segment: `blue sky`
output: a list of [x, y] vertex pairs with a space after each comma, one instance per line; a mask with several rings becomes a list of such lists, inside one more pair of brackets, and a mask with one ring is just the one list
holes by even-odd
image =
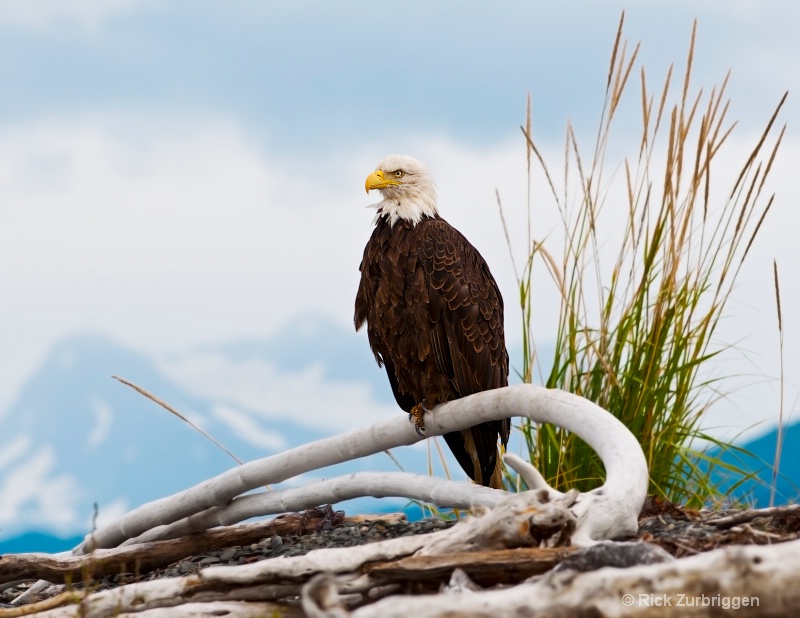
[[513, 8], [478, 2], [440, 3], [404, 2], [402, 10], [378, 10], [370, 3], [273, 3], [233, 2], [222, 9], [213, 3], [121, 3], [118, 11], [97, 2], [93, 20], [62, 17], [28, 27], [12, 22], [2, 45], [5, 57], [25, 57], [25, 64], [5, 63], [2, 75], [22, 88], [2, 103], [3, 117], [19, 119], [51, 114], [80, 114], [92, 110], [156, 110], [161, 114], [223, 115], [239, 119], [260, 142], [272, 137], [284, 151], [303, 156], [309, 148], [325, 150], [414, 131], [444, 132], [462, 139], [494, 141], [518, 122], [520, 104], [529, 88], [544, 92], [538, 99], [544, 113], [552, 113], [584, 90], [586, 77], [601, 79], [606, 60], [602, 54], [584, 55], [576, 42], [590, 37], [608, 47], [608, 35], [619, 17], [616, 10], [585, 5], [577, 18], [525, 3]]
[[[55, 115], [68, 116], [105, 111], [229, 117], [243, 123], [256, 140], [299, 156], [406, 134], [434, 131], [468, 143], [493, 143], [515, 131], [526, 92], [534, 92], [543, 137], [560, 137], [566, 117], [593, 129], [614, 31], [624, 2], [574, 2], [564, 8], [555, 3], [404, 2], [401, 9], [379, 9], [367, 2], [225, 3], [202, 2], [96, 1], [4, 4], [0, 18], [3, 83], [10, 87], [0, 106], [4, 123]], [[693, 17], [700, 19], [697, 76], [717, 78], [733, 66], [737, 77], [733, 92], [745, 92], [755, 87], [773, 98], [783, 91], [780, 72], [768, 56], [784, 53], [795, 10], [790, 3], [765, 3], [757, 9], [747, 2], [715, 3], [652, 2], [645, 8], [635, 4], [627, 8], [628, 37], [645, 42], [642, 56], [655, 75], [660, 75], [671, 60], [682, 61]], [[763, 113], [746, 98], [739, 103]]]
[[[1, 3], [0, 8], [0, 295], [0, 376], [0, 407], [5, 406], [55, 342], [72, 333], [98, 332], [155, 356], [231, 339], [272, 335], [296, 315], [321, 314], [346, 327], [350, 323], [360, 255], [370, 231], [372, 198], [363, 195], [363, 178], [385, 154], [401, 150], [428, 163], [437, 179], [443, 215], [463, 231], [486, 256], [506, 297], [514, 297], [513, 277], [494, 200], [496, 187], [510, 208], [525, 205], [524, 148], [519, 132], [528, 91], [534, 99], [534, 131], [545, 153], [558, 159], [567, 120], [588, 148], [596, 131], [611, 47], [622, 7], [626, 9], [626, 37], [643, 43], [641, 55], [651, 83], [659, 83], [670, 61], [682, 66], [694, 17], [700, 21], [694, 84], [712, 85], [731, 68], [731, 117], [741, 119], [733, 147], [749, 145], [785, 89], [797, 91], [800, 45], [795, 30], [800, 11], [793, 3], [597, 2], [411, 2], [379, 4], [364, 2], [169, 2], [94, 0]], [[745, 428], [776, 413], [777, 350], [770, 280], [773, 257], [784, 273], [784, 308], [795, 307], [800, 296], [789, 274], [797, 267], [794, 171], [798, 162], [797, 104], [791, 97], [784, 116], [790, 127], [771, 187], [779, 197], [731, 305], [719, 343], [743, 342], [751, 361], [732, 357], [722, 371], [754, 373], [761, 386], [723, 404], [712, 425]], [[797, 395], [792, 377], [800, 368], [800, 352], [787, 309], [788, 404]], [[543, 289], [540, 340], [546, 344], [556, 296]], [[636, 117], [622, 121], [619, 150], [637, 135]], [[508, 337], [518, 336], [517, 318], [509, 301]], [[554, 223], [544, 214], [538, 237], [545, 238]]]

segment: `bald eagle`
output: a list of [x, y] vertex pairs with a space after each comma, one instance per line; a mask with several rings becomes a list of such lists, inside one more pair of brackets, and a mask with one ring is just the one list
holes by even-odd
[[[384, 199], [378, 204], [374, 230], [365, 248], [360, 268], [361, 276], [355, 303], [355, 326], [358, 331], [366, 321], [369, 343], [379, 366], [384, 366], [397, 404], [422, 424], [422, 413], [436, 405], [482, 391], [507, 386], [508, 358], [504, 340], [503, 299], [484, 259], [464, 236], [439, 216], [434, 184], [425, 166], [409, 156], [389, 155], [366, 179], [365, 190], [379, 189]], [[509, 437], [510, 419], [479, 424], [463, 431], [445, 434], [445, 440], [463, 469], [478, 484], [500, 488], [502, 477], [497, 442], [499, 437], [504, 447]]]

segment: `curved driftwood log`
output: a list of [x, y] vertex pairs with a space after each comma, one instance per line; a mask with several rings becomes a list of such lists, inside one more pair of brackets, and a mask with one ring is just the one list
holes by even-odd
[[[597, 451], [605, 466], [607, 477], [604, 486], [578, 497], [572, 509], [578, 519], [574, 538], [576, 543], [585, 543], [633, 533], [637, 527], [637, 516], [645, 498], [648, 482], [646, 461], [637, 441], [624, 425], [606, 411], [585, 399], [566, 392], [528, 385], [518, 385], [480, 393], [438, 406], [425, 416], [427, 436], [440, 435], [488, 421], [514, 416], [525, 416], [538, 423], [551, 423], [575, 433]], [[224, 506], [245, 492], [264, 485], [278, 483], [300, 474], [402, 445], [412, 444], [422, 439], [403, 414], [368, 427], [310, 443], [270, 457], [247, 463], [177, 494], [141, 506], [109, 526], [90, 535], [79, 548], [83, 553], [92, 547], [102, 548], [115, 547], [158, 526], [168, 525], [211, 508]], [[482, 489], [467, 485], [477, 496]], [[548, 488], [553, 498], [561, 494]], [[512, 457], [508, 463], [518, 464]]]
[[468, 509], [479, 507], [493, 507], [506, 496], [506, 492], [461, 482], [416, 474], [398, 472], [384, 473], [361, 472], [310, 483], [303, 486], [268, 492], [239, 496], [225, 506], [211, 508], [168, 525], [156, 527], [135, 538], [125, 541], [122, 545], [136, 544], [177, 538], [219, 526], [229, 526], [253, 517], [269, 514], [301, 511], [319, 505], [330, 504], [365, 496], [378, 498], [389, 497], [403, 497], [435, 504], [441, 507]]
[[[638, 443], [631, 433], [611, 414], [585, 399], [566, 392], [528, 385], [519, 385], [480, 393], [438, 406], [425, 416], [427, 436], [440, 435], [488, 421], [514, 416], [525, 416], [538, 423], [551, 423], [573, 432], [595, 449], [605, 466], [607, 477], [604, 486], [578, 497], [573, 507], [578, 523], [575, 533], [575, 543], [585, 543], [633, 533], [637, 527], [637, 516], [645, 498], [648, 481], [646, 461]], [[403, 414], [367, 428], [313, 442], [267, 458], [247, 463], [175, 495], [146, 504], [132, 511], [111, 525], [90, 535], [78, 549], [84, 552], [93, 546], [99, 548], [115, 547], [158, 526], [168, 525], [211, 508], [225, 506], [241, 494], [264, 485], [278, 483], [308, 471], [372, 454], [401, 445], [413, 444], [421, 439]], [[468, 491], [481, 490], [472, 486]], [[559, 493], [549, 490], [554, 497]]]

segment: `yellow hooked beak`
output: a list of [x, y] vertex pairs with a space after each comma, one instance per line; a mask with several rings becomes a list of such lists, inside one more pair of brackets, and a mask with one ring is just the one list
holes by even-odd
[[401, 185], [400, 181], [393, 178], [387, 178], [382, 170], [377, 170], [368, 176], [365, 183], [365, 188], [367, 193], [373, 189], [380, 189], [396, 185]]

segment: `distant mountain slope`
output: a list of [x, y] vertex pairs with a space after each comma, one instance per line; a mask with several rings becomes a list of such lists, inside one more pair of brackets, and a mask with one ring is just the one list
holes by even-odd
[[[777, 440], [777, 427], [759, 437], [739, 444], [750, 456], [729, 450], [722, 454], [721, 459], [725, 462], [755, 474], [755, 479], [747, 481], [729, 493], [734, 500], [740, 500], [757, 507], [769, 506], [772, 479]], [[783, 448], [775, 495], [775, 504], [795, 503], [800, 501], [800, 459], [795, 454], [800, 445], [800, 421], [796, 421], [784, 427]], [[715, 473], [717, 478], [724, 482], [728, 478], [724, 471], [717, 469]], [[719, 456], [719, 449], [713, 449], [712, 456]]]
[[10, 447], [4, 454], [0, 472], [0, 495], [6, 506], [0, 510], [0, 523], [4, 537], [10, 529], [53, 529], [59, 532], [73, 532], [90, 524], [94, 502], [98, 504], [102, 515], [112, 516], [150, 499], [173, 493], [230, 468], [235, 463], [196, 432], [137, 393], [109, 378], [111, 373], [120, 374], [152, 391], [201, 423], [210, 432], [245, 459], [263, 454], [235, 439], [224, 425], [214, 418], [210, 404], [196, 399], [165, 380], [148, 358], [96, 336], [78, 336], [58, 344], [0, 421], [0, 429]]
[[[243, 460], [252, 460], [376, 420], [396, 412], [384, 374], [375, 365], [365, 340], [353, 333], [348, 338], [328, 324], [302, 324], [285, 328], [277, 337], [260, 342], [252, 341], [182, 354], [180, 360], [153, 359], [92, 334], [72, 337], [60, 342], [24, 386], [15, 401], [0, 417], [4, 447], [0, 453], [0, 540], [31, 531], [43, 531], [64, 537], [89, 531], [96, 502], [103, 522], [147, 501], [172, 494], [231, 468], [236, 463], [191, 428], [144, 397], [109, 377], [114, 373], [139, 384], [193, 419]], [[237, 398], [236, 390], [206, 397], [188, 375], [184, 383], [173, 379], [163, 367], [191, 364], [192, 354], [199, 354], [227, 378], [248, 369], [256, 397], [251, 400]], [[322, 471], [326, 477], [361, 470], [396, 470], [396, 466], [384, 453]], [[406, 469], [424, 473], [427, 449], [423, 444], [396, 454]], [[258, 378], [264, 370], [272, 375], [270, 387], [259, 393]], [[406, 501], [383, 501], [370, 509], [399, 508]], [[323, 345], [312, 345], [325, 335], [331, 339]], [[281, 397], [270, 396], [274, 389], [281, 389]], [[315, 407], [301, 406], [310, 400]]]
[[83, 536], [65, 537], [61, 537], [51, 534], [39, 532], [26, 532], [14, 537], [0, 540], [0, 556], [5, 554], [38, 552], [45, 553], [56, 553], [70, 550], [83, 541]]

